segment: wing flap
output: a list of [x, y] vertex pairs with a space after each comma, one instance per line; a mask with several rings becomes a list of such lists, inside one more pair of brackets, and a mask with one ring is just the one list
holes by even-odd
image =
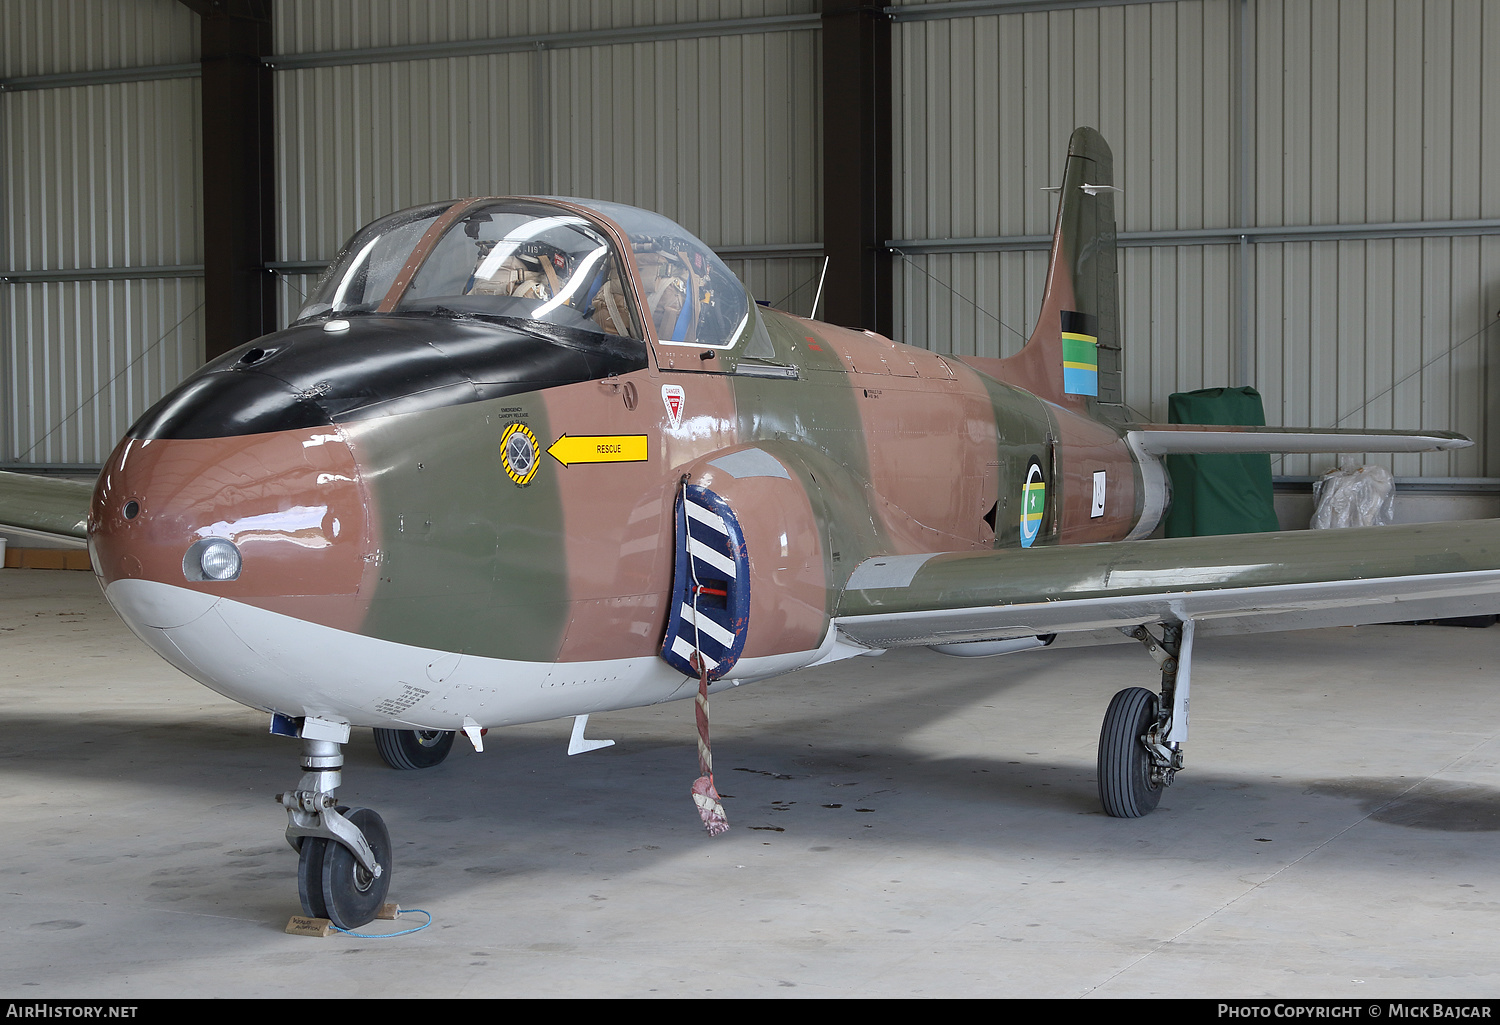
[[[1500, 613], [1500, 521], [1486, 521], [1155, 540], [936, 555], [892, 573], [875, 558], [858, 568], [841, 598], [836, 623], [846, 638], [877, 649], [1106, 629], [1149, 622], [1195, 620], [1204, 634], [1243, 633]], [[880, 586], [854, 586], [863, 580]]]

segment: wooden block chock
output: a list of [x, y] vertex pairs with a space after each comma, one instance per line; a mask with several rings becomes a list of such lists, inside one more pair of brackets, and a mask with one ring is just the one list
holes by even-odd
[[[312, 936], [322, 938], [331, 934], [336, 929], [329, 919], [295, 915], [288, 920], [285, 932], [290, 935]], [[385, 902], [375, 917], [377, 920], [395, 921], [400, 913], [400, 905], [395, 902]]]
[[332, 922], [328, 919], [294, 915], [289, 920], [285, 930], [286, 934], [326, 938], [333, 930]]

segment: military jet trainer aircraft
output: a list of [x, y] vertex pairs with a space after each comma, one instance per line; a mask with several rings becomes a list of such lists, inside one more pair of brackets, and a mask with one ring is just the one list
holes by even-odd
[[[389, 888], [391, 842], [376, 812], [338, 808], [342, 748], [353, 727], [373, 727], [384, 759], [399, 769], [437, 764], [461, 731], [480, 747], [482, 729], [574, 715], [577, 748], [587, 714], [686, 697], [848, 657], [921, 644], [952, 655], [989, 655], [1041, 646], [1060, 632], [1125, 630], [1161, 663], [1162, 692], [1128, 688], [1108, 706], [1098, 754], [1100, 796], [1109, 815], [1144, 815], [1181, 766], [1196, 635], [1410, 619], [1500, 611], [1500, 527], [1490, 522], [1203, 538], [1147, 540], [1169, 505], [1162, 455], [1177, 452], [1415, 451], [1468, 445], [1459, 435], [1162, 425], [1132, 422], [1121, 403], [1111, 154], [1097, 132], [1079, 128], [1070, 144], [1043, 307], [1029, 344], [1007, 360], [946, 356], [759, 307], [709, 248], [663, 216], [609, 203], [557, 198], [483, 198], [433, 204], [389, 215], [358, 232], [338, 256], [293, 325], [211, 361], [146, 413], [112, 453], [91, 495], [7, 474], [0, 521], [85, 537], [108, 600], [137, 635], [171, 663], [221, 694], [271, 714], [273, 731], [301, 737], [305, 775], [284, 795], [304, 909], [350, 929], [371, 920]], [[694, 793], [710, 832], [724, 825], [707, 768]]]

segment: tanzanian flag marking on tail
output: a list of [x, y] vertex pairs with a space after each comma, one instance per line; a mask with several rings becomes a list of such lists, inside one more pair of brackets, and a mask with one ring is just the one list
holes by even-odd
[[1092, 396], [1098, 396], [1098, 357], [1096, 329], [1092, 317], [1081, 313], [1061, 310], [1061, 337], [1063, 353], [1063, 380], [1065, 393]]

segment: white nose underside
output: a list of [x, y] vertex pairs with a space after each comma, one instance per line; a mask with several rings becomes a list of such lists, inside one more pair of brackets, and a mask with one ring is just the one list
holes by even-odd
[[150, 581], [135, 579], [122, 579], [111, 583], [106, 589], [106, 596], [122, 617], [133, 626], [166, 629], [184, 626], [198, 619], [220, 600], [215, 596], [184, 588], [173, 587]]
[[[149, 580], [125, 579], [107, 585], [106, 597], [132, 630], [170, 663], [212, 689], [240, 703], [293, 716], [315, 716], [362, 726], [456, 730], [468, 719], [484, 726], [501, 726], [655, 703], [692, 693], [683, 676], [655, 657], [564, 663], [525, 662], [423, 648], [331, 628], [192, 589]], [[816, 659], [816, 652], [744, 662], [736, 675], [745, 680], [786, 671]]]

